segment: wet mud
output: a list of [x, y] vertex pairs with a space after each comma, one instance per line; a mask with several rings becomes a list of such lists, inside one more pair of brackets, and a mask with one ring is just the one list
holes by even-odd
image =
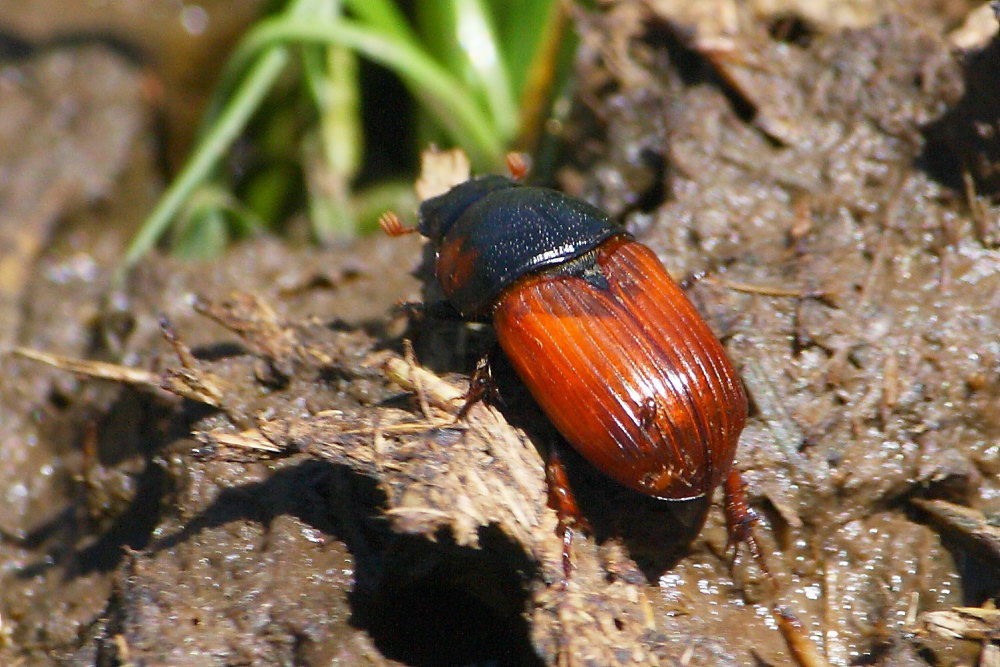
[[[730, 552], [717, 497], [697, 535], [697, 509], [653, 502], [624, 491], [567, 451], [572, 483], [594, 529], [575, 538], [573, 579], [563, 588], [561, 555], [539, 450], [561, 444], [501, 363], [501, 401], [476, 406], [462, 422], [454, 419], [476, 359], [494, 344], [488, 328], [409, 317], [395, 305], [423, 298], [420, 239], [367, 238], [339, 249], [302, 248], [263, 238], [243, 243], [209, 264], [150, 256], [118, 286], [111, 279], [129, 230], [156, 198], [162, 178], [153, 140], [158, 127], [141, 66], [107, 48], [88, 44], [49, 49], [2, 64], [0, 117], [0, 208], [0, 664], [794, 665], [768, 608], [774, 594], [747, 554]], [[965, 15], [941, 10], [922, 22], [892, 14], [842, 22], [806, 11], [756, 17], [729, 31], [664, 3], [617, 3], [577, 17], [581, 36], [574, 109], [561, 128], [569, 148], [556, 185], [601, 206], [659, 254], [721, 337], [744, 379], [753, 407], [736, 459], [761, 522], [756, 533], [787, 604], [831, 665], [954, 665], [992, 659], [998, 623], [993, 605], [1000, 591], [1000, 444], [1000, 258], [997, 38], [962, 52], [947, 37]], [[112, 382], [30, 361], [16, 347], [142, 371]]]

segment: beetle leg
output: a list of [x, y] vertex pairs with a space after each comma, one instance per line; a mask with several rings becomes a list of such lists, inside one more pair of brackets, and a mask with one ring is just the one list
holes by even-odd
[[487, 398], [494, 402], [502, 402], [492, 371], [492, 364], [497, 348], [495, 347], [478, 360], [476, 368], [471, 377], [468, 391], [465, 397], [465, 402], [457, 416], [458, 421], [463, 419], [471, 408], [477, 403]]
[[737, 550], [741, 543], [746, 543], [752, 555], [762, 569], [770, 577], [762, 554], [753, 535], [752, 528], [758, 520], [756, 513], [751, 509], [746, 497], [744, 483], [738, 471], [733, 468], [728, 475], [724, 484], [724, 508], [727, 527], [728, 540], [727, 551], [730, 546]]
[[[750, 508], [747, 500], [743, 481], [738, 471], [732, 469], [724, 484], [724, 502], [729, 544], [737, 549], [741, 542], [747, 544], [753, 558], [770, 582], [776, 597], [780, 596], [780, 589], [775, 579], [767, 567], [765, 559], [754, 537], [752, 528], [758, 520], [756, 513]], [[779, 629], [798, 664], [804, 667], [827, 667], [828, 663], [808, 636], [800, 621], [788, 607], [773, 602], [771, 610]]]
[[546, 474], [548, 490], [548, 504], [557, 512], [557, 536], [561, 537], [563, 545], [562, 555], [564, 576], [564, 585], [568, 579], [572, 570], [571, 550], [574, 526], [587, 530], [591, 528], [580, 509], [575, 496], [569, 484], [568, 477], [565, 467], [557, 450], [553, 447], [549, 450], [546, 466]]

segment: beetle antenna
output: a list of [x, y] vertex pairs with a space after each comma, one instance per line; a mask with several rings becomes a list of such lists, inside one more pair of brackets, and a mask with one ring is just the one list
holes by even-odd
[[397, 237], [416, 232], [418, 228], [405, 225], [397, 214], [392, 211], [387, 211], [382, 214], [378, 220], [378, 225], [388, 237]]
[[510, 175], [513, 180], [519, 181], [524, 179], [530, 169], [530, 159], [528, 155], [524, 153], [515, 152], [511, 152], [506, 155], [505, 160], [506, 166]]

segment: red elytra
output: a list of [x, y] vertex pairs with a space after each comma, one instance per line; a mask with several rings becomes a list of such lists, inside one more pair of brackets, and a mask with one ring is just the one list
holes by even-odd
[[568, 442], [599, 470], [641, 493], [669, 500], [687, 500], [704, 496], [719, 486], [731, 469], [739, 437], [746, 421], [747, 403], [742, 385], [719, 341], [653, 253], [643, 245], [619, 235], [597, 247], [595, 261], [608, 286], [596, 286], [579, 277], [542, 272], [525, 277], [502, 292], [491, 314], [499, 343], [539, 405]]

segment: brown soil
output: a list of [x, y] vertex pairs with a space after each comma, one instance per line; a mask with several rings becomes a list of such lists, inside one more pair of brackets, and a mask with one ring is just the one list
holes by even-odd
[[[101, 45], [48, 47], [0, 68], [0, 349], [27, 348], [139, 369], [126, 383], [95, 380], [8, 354], [0, 359], [0, 664], [398, 664], [419, 665], [646, 664], [745, 665], [793, 663], [771, 616], [769, 586], [744, 552], [733, 564], [719, 510], [692, 540], [684, 508], [636, 498], [568, 454], [572, 481], [594, 530], [575, 536], [573, 576], [565, 589], [539, 451], [557, 440], [501, 366], [502, 403], [477, 407], [459, 424], [452, 417], [477, 357], [492, 346], [489, 329], [403, 317], [392, 306], [421, 297], [419, 239], [370, 238], [337, 250], [302, 249], [264, 238], [238, 246], [218, 261], [194, 265], [151, 256], [118, 288], [110, 280], [127, 232], [159, 192], [147, 74]], [[998, 41], [961, 55], [944, 38], [969, 8], [927, 2], [922, 23], [896, 16], [841, 24], [804, 10], [751, 18], [730, 34], [700, 18], [684, 16], [664, 2], [618, 4], [579, 18], [578, 105], [562, 128], [572, 149], [559, 176], [561, 188], [602, 205], [656, 251], [678, 277], [704, 274], [689, 290], [741, 369], [754, 407], [736, 462], [762, 520], [757, 532], [786, 603], [832, 664], [968, 664], [990, 658], [999, 623], [989, 604], [1000, 595], [1000, 533], [987, 519], [1000, 510], [1000, 180]], [[979, 608], [987, 630], [974, 630], [968, 615], [933, 615], [959, 606]], [[405, 360], [403, 338], [412, 339], [424, 376]], [[162, 335], [161, 315], [180, 339], [174, 346]]]

